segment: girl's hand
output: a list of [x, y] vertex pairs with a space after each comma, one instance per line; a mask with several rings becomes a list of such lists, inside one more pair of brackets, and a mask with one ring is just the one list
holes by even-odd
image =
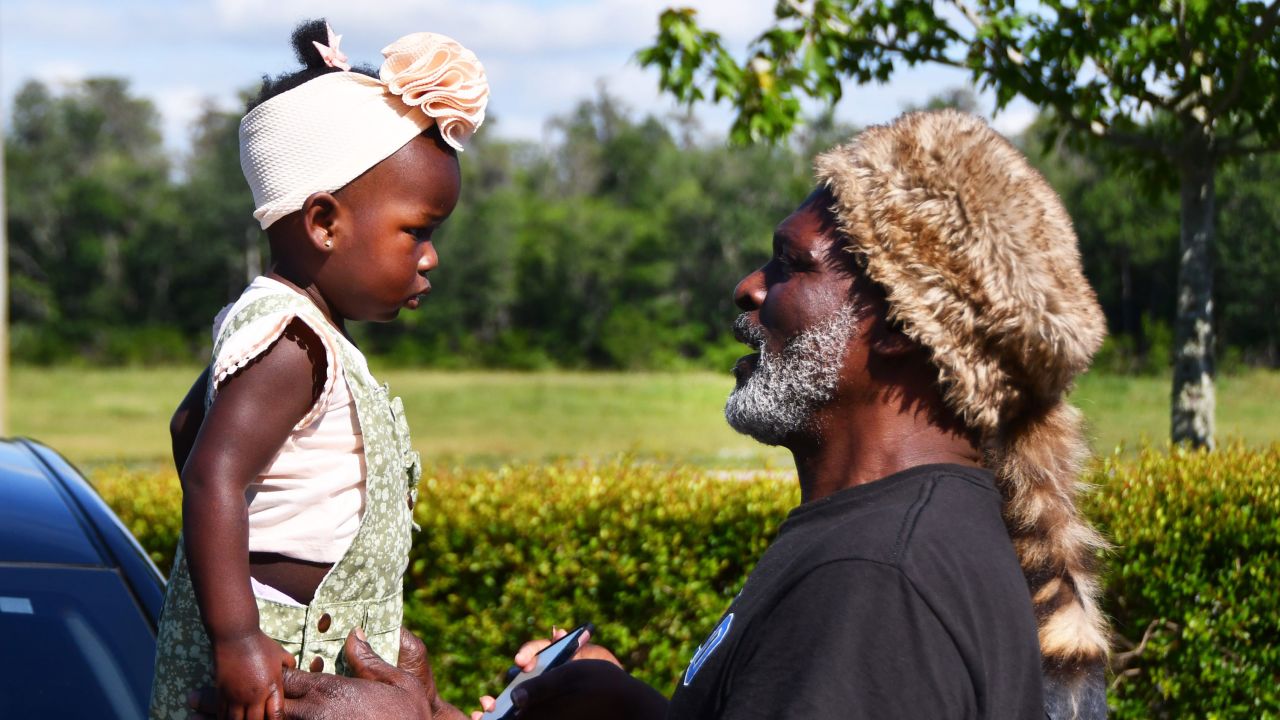
[[219, 700], [218, 717], [224, 720], [279, 720], [283, 718], [283, 668], [296, 668], [296, 660], [277, 643], [260, 631], [243, 637], [214, 643], [215, 683]]

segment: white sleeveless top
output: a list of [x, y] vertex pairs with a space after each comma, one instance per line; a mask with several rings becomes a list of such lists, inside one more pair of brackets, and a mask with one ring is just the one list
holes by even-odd
[[[264, 472], [246, 488], [249, 530], [248, 547], [250, 552], [270, 552], [305, 561], [335, 563], [344, 555], [355, 535], [366, 503], [366, 474], [362, 434], [352, 397], [332, 342], [344, 342], [333, 328], [312, 328], [326, 349], [327, 377], [319, 399], [297, 425]], [[312, 326], [310, 319], [284, 310], [248, 324], [225, 341], [213, 361], [210, 375], [214, 391], [230, 376], [272, 345], [295, 316]], [[236, 302], [224, 308], [213, 321], [213, 337], [216, 344], [223, 322], [250, 301], [268, 294], [297, 292], [283, 283], [260, 276], [249, 285]], [[368, 374], [367, 365], [344, 370]], [[363, 361], [357, 349], [353, 354]]]

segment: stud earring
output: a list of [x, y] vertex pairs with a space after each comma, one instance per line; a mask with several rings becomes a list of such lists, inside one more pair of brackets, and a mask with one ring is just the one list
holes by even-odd
[[324, 244], [325, 248], [332, 248], [333, 242], [332, 244], [332, 239], [327, 239]]

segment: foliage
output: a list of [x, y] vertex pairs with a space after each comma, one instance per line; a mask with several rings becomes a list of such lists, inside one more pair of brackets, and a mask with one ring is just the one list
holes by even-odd
[[833, 103], [841, 99], [843, 77], [861, 83], [888, 81], [900, 64], [934, 63], [969, 70], [976, 85], [994, 90], [999, 108], [1019, 95], [1052, 112], [1055, 123], [1080, 131], [1069, 137], [1081, 140], [1094, 136], [1172, 159], [1183, 125], [1143, 122], [1150, 113], [1165, 113], [1218, 134], [1219, 151], [1237, 153], [1280, 140], [1280, 112], [1272, 93], [1280, 79], [1280, 38], [1273, 32], [1280, 14], [1280, 2], [1213, 0], [1151, 3], [1133, 0], [1082, 3], [1054, 0], [1033, 4], [1004, 0], [867, 2], [860, 0], [780, 1], [775, 4], [775, 20], [754, 40], [743, 61], [736, 59], [715, 31], [700, 27], [693, 9], [673, 8], [661, 13], [657, 39], [637, 54], [641, 64], [659, 69], [662, 88], [683, 102], [728, 100], [737, 113], [732, 136], [741, 142], [785, 137], [801, 119], [801, 96]]
[[1280, 613], [1280, 491], [1275, 482], [1280, 472], [1280, 444], [1258, 452], [1235, 445], [1214, 453], [1176, 449], [1167, 453], [1146, 449], [1136, 462], [1109, 459], [1102, 465], [1087, 507], [1116, 547], [1108, 563], [1107, 607], [1120, 637], [1111, 702], [1117, 718], [1280, 717], [1280, 631], [1275, 622]]
[[[814, 117], [788, 146], [727, 148], [701, 133], [690, 117], [660, 118], [635, 114], [603, 91], [551, 125], [545, 146], [502, 140], [500, 124], [479, 134], [462, 159], [466, 181], [461, 204], [436, 237], [443, 267], [432, 278], [435, 290], [424, 307], [391, 323], [354, 328], [366, 351], [396, 366], [541, 370], [557, 367], [682, 370], [725, 367], [741, 350], [726, 330], [735, 311], [730, 293], [737, 278], [766, 258], [770, 229], [809, 191], [811, 155], [851, 136], [828, 112]], [[140, 365], [206, 359], [211, 317], [270, 262], [264, 236], [250, 216], [251, 202], [237, 161], [237, 114], [206, 106], [194, 124], [190, 155], [172, 163], [158, 149], [158, 116], [120, 81], [94, 80], [59, 94], [32, 82], [15, 97], [12, 133], [7, 137], [13, 356], [20, 362], [44, 364], [89, 363]], [[1045, 135], [1046, 117], [1021, 142], [1063, 197], [1079, 230], [1087, 273], [1098, 292], [1113, 333], [1106, 368], [1148, 374], [1165, 371], [1172, 353], [1169, 319], [1176, 305], [1176, 197], [1166, 187], [1148, 188], [1096, 148], [1076, 149]], [[1223, 171], [1216, 281], [1221, 354], [1234, 362], [1280, 366], [1274, 287], [1280, 282], [1275, 162], [1265, 156]], [[974, 109], [973, 95], [961, 88], [927, 103]]]
[[1280, 149], [1280, 109], [1274, 92], [1280, 77], [1280, 0], [1242, 0], [1073, 2], [1050, 0], [1032, 5], [1011, 0], [899, 0], [892, 2], [861, 0], [777, 0], [774, 21], [760, 33], [740, 65], [715, 34], [699, 26], [693, 9], [669, 9], [660, 16], [658, 38], [638, 55], [642, 64], [660, 69], [662, 89], [690, 104], [704, 98], [703, 86], [713, 88], [714, 100], [728, 99], [737, 112], [732, 135], [741, 142], [785, 137], [799, 121], [801, 95], [834, 104], [842, 95], [842, 79], [887, 82], [898, 64], [937, 64], [969, 70], [976, 85], [994, 90], [998, 109], [1020, 95], [1043, 109], [1049, 127], [1077, 148], [1091, 147], [1124, 164], [1146, 170], [1144, 186], [1167, 188], [1175, 178], [1180, 192], [1180, 236], [1173, 386], [1172, 438], [1211, 448], [1214, 440], [1214, 370], [1213, 279], [1215, 174], [1227, 161]]
[[[426, 639], [447, 698], [469, 709], [479, 694], [495, 692], [513, 649], [523, 640], [546, 633], [550, 626], [592, 621], [600, 627], [600, 639], [643, 679], [668, 693], [690, 655], [733, 596], [799, 493], [790, 481], [639, 463], [624, 458], [604, 463], [506, 466], [495, 470], [437, 468], [426, 473], [416, 517], [423, 529], [413, 546], [407, 589], [407, 622]], [[1280, 496], [1273, 481], [1280, 468], [1280, 444], [1257, 452], [1234, 446], [1215, 453], [1144, 450], [1136, 460], [1113, 457], [1096, 465], [1084, 507], [1116, 545], [1108, 557], [1105, 608], [1122, 638], [1110, 700], [1115, 718], [1276, 717], [1279, 711], [1280, 640], [1274, 621], [1280, 613]], [[162, 567], [167, 567], [176, 540], [180, 497], [173, 475], [106, 469], [95, 474], [95, 485]]]

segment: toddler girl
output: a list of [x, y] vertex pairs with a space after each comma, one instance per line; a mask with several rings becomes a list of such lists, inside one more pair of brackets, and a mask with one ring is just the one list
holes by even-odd
[[264, 82], [262, 93], [240, 123], [241, 164], [256, 204], [254, 216], [269, 235], [272, 265], [268, 275], [258, 278], [215, 320], [213, 363], [178, 415], [187, 416], [189, 400], [203, 395], [204, 415], [188, 454], [176, 436], [183, 490], [183, 534], [172, 570], [160, 625], [150, 717], [185, 718], [187, 692], [210, 684], [218, 689], [222, 716], [257, 719], [277, 715], [283, 700], [283, 667], [343, 672], [340, 649], [351, 628], [362, 627], [375, 651], [395, 663], [402, 615], [402, 574], [406, 567], [420, 465], [411, 447], [401, 404], [371, 377], [363, 356], [346, 334], [346, 320], [391, 321], [402, 308], [415, 309], [431, 287], [425, 276], [438, 263], [431, 235], [457, 203], [460, 178], [456, 152], [482, 122], [489, 88], [476, 56], [444, 35], [411, 34], [384, 48], [381, 70], [352, 69], [326, 22], [314, 21], [300, 26], [292, 38], [304, 70]]

